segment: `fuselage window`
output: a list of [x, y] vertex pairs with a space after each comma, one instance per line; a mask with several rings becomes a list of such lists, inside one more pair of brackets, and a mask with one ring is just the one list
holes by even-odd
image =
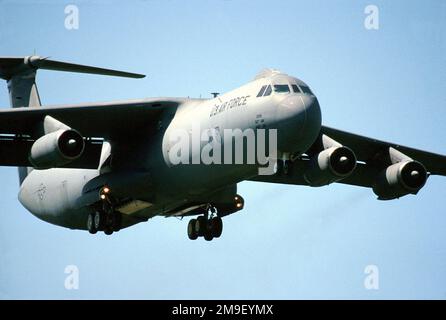
[[264, 96], [269, 96], [271, 94], [272, 90], [271, 85], [268, 85], [268, 86], [265, 91]]
[[300, 87], [303, 93], [304, 93], [308, 94], [313, 95], [313, 94], [309, 87], [305, 86], [303, 86], [301, 85]]
[[282, 84], [284, 85], [274, 85], [274, 92], [279, 93], [289, 93], [290, 91], [290, 89], [288, 85], [286, 84]]
[[301, 91], [300, 91], [298, 86], [294, 84], [292, 84], [292, 88], [295, 94], [296, 93], [301, 93]]
[[260, 90], [257, 96], [258, 97], [259, 97], [263, 96], [263, 92], [264, 93], [267, 86], [265, 84]]

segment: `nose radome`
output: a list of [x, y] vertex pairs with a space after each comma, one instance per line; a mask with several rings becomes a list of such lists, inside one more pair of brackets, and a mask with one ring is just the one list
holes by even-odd
[[292, 152], [299, 151], [303, 152], [307, 150], [315, 140], [319, 133], [321, 125], [321, 114], [319, 105], [316, 97], [308, 95], [291, 95], [280, 102], [278, 117], [278, 124], [281, 129], [279, 135], [278, 148], [282, 151], [290, 151]]
[[318, 100], [315, 96], [311, 95], [304, 95], [300, 96], [303, 102], [305, 108], [306, 114], [306, 130], [308, 130], [312, 131], [312, 129], [317, 131], [317, 135], [319, 133], [321, 125], [322, 120], [321, 117], [321, 113], [320, 106]]
[[302, 99], [296, 95], [289, 95], [281, 101], [278, 105], [276, 116], [276, 126], [278, 130], [278, 139], [277, 144], [278, 150], [288, 152], [299, 150], [300, 139], [305, 125], [306, 117], [305, 106]]
[[315, 96], [311, 95], [300, 95], [301, 98], [305, 107], [306, 118], [303, 133], [305, 140], [305, 145], [306, 145], [305, 149], [308, 149], [314, 142], [319, 135], [322, 123], [321, 111], [320, 106], [318, 100]]

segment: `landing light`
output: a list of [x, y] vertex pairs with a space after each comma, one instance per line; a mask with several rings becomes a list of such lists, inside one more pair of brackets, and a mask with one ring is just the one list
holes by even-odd
[[105, 186], [100, 190], [100, 199], [102, 200], [106, 200], [107, 196], [110, 192], [111, 191], [109, 187]]
[[243, 207], [243, 202], [241, 200], [239, 196], [236, 196], [234, 197], [236, 208], [238, 208], [238, 209]]

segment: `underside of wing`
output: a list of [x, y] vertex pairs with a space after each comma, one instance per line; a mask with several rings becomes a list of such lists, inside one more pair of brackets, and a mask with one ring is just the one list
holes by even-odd
[[372, 188], [379, 199], [386, 200], [397, 198], [409, 194], [416, 194], [424, 185], [429, 175], [446, 175], [446, 156], [420, 150], [382, 141], [323, 126], [319, 137], [307, 153], [291, 162], [286, 163], [278, 162], [278, 169], [275, 175], [269, 176], [256, 176], [249, 180], [256, 181], [299, 185], [320, 186], [335, 182], [365, 187]]

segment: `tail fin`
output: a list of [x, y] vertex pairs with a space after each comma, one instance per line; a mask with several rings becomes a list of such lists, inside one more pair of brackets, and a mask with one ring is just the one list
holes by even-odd
[[[124, 77], [135, 78], [143, 78], [145, 75], [120, 71], [57, 61], [38, 56], [29, 56], [25, 57], [0, 57], [0, 78], [7, 81], [11, 107], [39, 107], [41, 103], [35, 79], [36, 75], [38, 69], [84, 73]], [[30, 168], [20, 167], [19, 171], [20, 185], [32, 169]]]

